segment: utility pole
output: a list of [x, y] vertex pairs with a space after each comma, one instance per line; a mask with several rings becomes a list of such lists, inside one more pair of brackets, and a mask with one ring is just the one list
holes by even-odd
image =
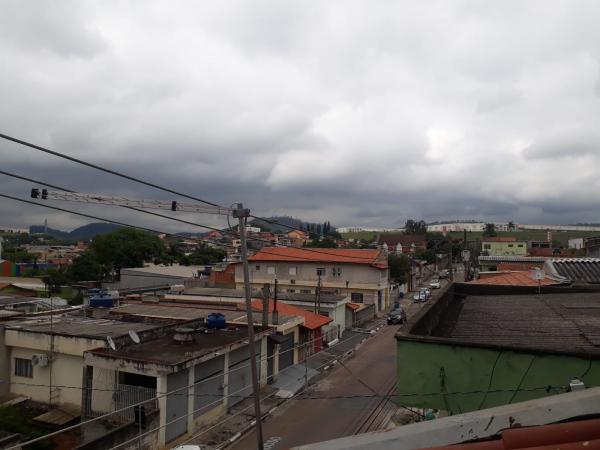
[[268, 327], [269, 321], [269, 313], [270, 291], [270, 286], [267, 282], [263, 287], [262, 294], [263, 300], [262, 323], [263, 327]]
[[278, 283], [277, 278], [275, 278], [274, 283], [274, 297], [273, 295], [274, 302], [274, 306], [272, 316], [272, 324], [274, 325], [278, 325], [278, 312], [277, 307], [278, 287]]
[[247, 254], [246, 233], [246, 221], [249, 214], [249, 210], [243, 208], [243, 204], [239, 203], [233, 211], [233, 216], [239, 218], [239, 230], [241, 245], [241, 256], [243, 267], [246, 309], [248, 328], [248, 333], [250, 352], [252, 381], [255, 413], [255, 423], [257, 438], [257, 450], [264, 450], [262, 428], [260, 405], [259, 388], [256, 360], [256, 352], [254, 338], [254, 328], [251, 301], [251, 290], [249, 274], [249, 267]]
[[450, 280], [452, 283], [454, 276], [453, 272], [452, 255], [452, 241], [449, 237], [448, 242], [448, 256], [449, 274]]
[[319, 314], [320, 303], [320, 299], [321, 279], [322, 273], [321, 269], [317, 269], [318, 282], [317, 285], [315, 295], [315, 311], [314, 309], [315, 314]]

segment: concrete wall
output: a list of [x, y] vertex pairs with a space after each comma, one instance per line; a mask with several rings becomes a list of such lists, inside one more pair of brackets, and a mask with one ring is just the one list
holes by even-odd
[[104, 341], [90, 339], [55, 336], [54, 341], [54, 358], [46, 367], [33, 366], [33, 378], [15, 376], [15, 358], [32, 359], [33, 355], [43, 353], [50, 356], [50, 336], [39, 333], [31, 333], [15, 330], [5, 330], [4, 336], [8, 354], [7, 363], [10, 368], [10, 392], [27, 397], [42, 403], [48, 403], [50, 399], [50, 383], [55, 386], [52, 391], [52, 404], [64, 404], [81, 405], [81, 394], [82, 381], [83, 351], [104, 346]]
[[[397, 345], [398, 367], [397, 391], [400, 396], [397, 401], [403, 405], [438, 409], [458, 413], [523, 401], [556, 394], [556, 390], [546, 391], [547, 386], [566, 386], [573, 377], [581, 377], [588, 387], [600, 384], [600, 361], [568, 356], [500, 350], [485, 348], [400, 340]], [[534, 390], [514, 392], [516, 388]], [[465, 394], [474, 391], [478, 393]], [[417, 393], [422, 395], [407, 395]], [[490, 391], [504, 391], [486, 393]]]
[[491, 256], [501, 256], [505, 255], [518, 256], [527, 256], [527, 243], [523, 241], [511, 242], [487, 242], [483, 241], [482, 244], [482, 252], [487, 252]]
[[[0, 324], [0, 379], [5, 380], [10, 379], [11, 369], [11, 364], [10, 351], [5, 344], [4, 326]], [[7, 383], [0, 383], [0, 397], [8, 393], [10, 389], [10, 385]]]

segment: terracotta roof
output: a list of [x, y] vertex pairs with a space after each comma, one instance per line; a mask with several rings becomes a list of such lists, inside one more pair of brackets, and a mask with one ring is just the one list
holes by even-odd
[[589, 420], [573, 421], [548, 425], [512, 428], [501, 431], [499, 439], [466, 443], [437, 447], [431, 447], [423, 450], [478, 450], [529, 449], [533, 450], [552, 449], [600, 449], [600, 419], [593, 419]]
[[346, 305], [349, 309], [356, 310], [360, 309], [361, 305], [359, 304], [351, 303], [347, 303]]
[[514, 271], [512, 272], [499, 272], [492, 274], [487, 272], [484, 277], [468, 282], [468, 284], [488, 285], [517, 286], [538, 286], [539, 284], [544, 285], [554, 285], [561, 284], [564, 282], [547, 276], [538, 283], [538, 280], [534, 279], [532, 275], [532, 271]]
[[342, 263], [365, 264], [380, 268], [387, 268], [387, 261], [380, 250], [374, 249], [343, 249], [321, 248], [309, 248], [273, 247], [265, 247], [258, 252], [248, 260], [252, 262], [265, 261], [296, 262], [325, 262]]
[[[292, 316], [297, 316], [304, 317], [305, 321], [303, 325], [304, 327], [312, 330], [317, 329], [332, 322], [333, 318], [326, 317], [286, 303], [282, 301], [277, 301], [277, 311], [282, 314]], [[256, 299], [252, 301], [253, 310], [262, 311], [263, 304], [261, 299]], [[274, 308], [274, 304], [273, 300], [269, 300], [269, 312], [272, 312]]]

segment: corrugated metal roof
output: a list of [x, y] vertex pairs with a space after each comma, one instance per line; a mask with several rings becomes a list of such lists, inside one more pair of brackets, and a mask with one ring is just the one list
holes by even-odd
[[519, 256], [504, 255], [500, 256], [478, 256], [479, 261], [505, 262], [543, 262], [552, 258], [546, 257], [535, 257]]
[[600, 283], [600, 259], [594, 258], [563, 258], [561, 259], [552, 259], [547, 263], [550, 267], [552, 271], [575, 282]]

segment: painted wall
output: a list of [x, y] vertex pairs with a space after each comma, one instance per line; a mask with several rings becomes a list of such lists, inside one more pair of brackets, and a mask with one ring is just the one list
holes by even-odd
[[[398, 369], [397, 391], [400, 395], [398, 402], [403, 405], [444, 410], [455, 414], [532, 399], [556, 394], [543, 390], [508, 392], [517, 389], [528, 389], [551, 386], [566, 386], [574, 376], [581, 377], [587, 386], [600, 386], [600, 360], [592, 360], [570, 356], [537, 354], [444, 344], [399, 340], [397, 344]], [[474, 391], [481, 392], [466, 394], [454, 394]], [[488, 392], [501, 390], [506, 392]], [[420, 395], [402, 395], [417, 393]]]
[[515, 242], [482, 242], [482, 252], [487, 252], [488, 255], [493, 256], [513, 255], [516, 256], [527, 256], [527, 243], [523, 241], [517, 241]]

